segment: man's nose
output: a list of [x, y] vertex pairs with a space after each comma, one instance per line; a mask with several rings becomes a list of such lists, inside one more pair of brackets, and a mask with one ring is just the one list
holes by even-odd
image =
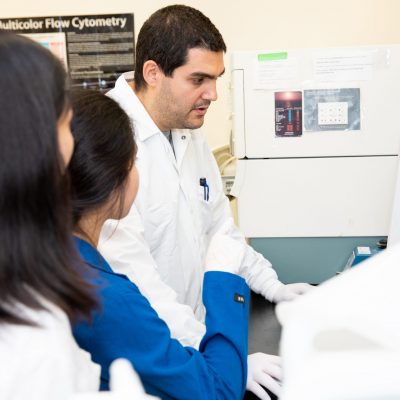
[[204, 90], [202, 98], [206, 100], [213, 101], [217, 100], [218, 97], [216, 85], [216, 81], [211, 81], [207, 86], [205, 92]]

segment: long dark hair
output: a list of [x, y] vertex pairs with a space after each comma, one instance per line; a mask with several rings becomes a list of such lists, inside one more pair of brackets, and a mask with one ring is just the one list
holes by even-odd
[[211, 20], [198, 10], [185, 5], [172, 5], [160, 9], [154, 13], [145, 21], [139, 33], [136, 47], [135, 72], [135, 87], [138, 91], [146, 87], [146, 83], [143, 76], [143, 66], [146, 61], [151, 60], [155, 61], [166, 76], [172, 76], [175, 69], [183, 65], [187, 62], [187, 58], [188, 50], [195, 48], [200, 48], [216, 52], [226, 52], [226, 46], [222, 36]]
[[72, 319], [89, 315], [96, 302], [90, 293], [90, 288], [78, 272], [75, 264], [78, 260], [71, 237], [72, 226], [69, 193], [62, 158], [58, 145], [57, 121], [68, 108], [66, 85], [66, 74], [62, 65], [48, 50], [28, 39], [0, 30], [0, 260], [0, 323], [9, 323], [35, 325], [14, 309], [17, 303], [33, 309], [42, 310], [47, 308], [36, 294], [60, 307]]
[[76, 90], [71, 93], [71, 102], [74, 113], [72, 124], [72, 131], [75, 141], [75, 150], [69, 166], [70, 177], [71, 181], [74, 228], [78, 233], [85, 234], [85, 232], [80, 232], [79, 221], [87, 213], [94, 212], [105, 205], [108, 201], [113, 200], [110, 205], [113, 209], [116, 202], [121, 211], [123, 206], [123, 197], [129, 172], [133, 164], [137, 149], [133, 136], [133, 130], [128, 116], [116, 102], [102, 93], [90, 90]]

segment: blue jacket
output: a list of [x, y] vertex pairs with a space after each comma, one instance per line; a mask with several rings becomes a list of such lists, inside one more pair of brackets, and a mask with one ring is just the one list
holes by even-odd
[[207, 310], [206, 319], [206, 332], [198, 351], [190, 347], [184, 347], [176, 340], [171, 338], [169, 329], [164, 321], [160, 319], [145, 297], [141, 294], [137, 286], [124, 275], [114, 273], [108, 264], [96, 249], [83, 240], [75, 239], [82, 258], [91, 269], [88, 280], [96, 286], [100, 303], [100, 309], [93, 312], [93, 322], [78, 322], [73, 328], [74, 336], [81, 347], [90, 352], [94, 361], [101, 365], [101, 389], [108, 389], [109, 379], [109, 366], [114, 359], [123, 357], [130, 360], [141, 378], [147, 392], [163, 399], [226, 399], [233, 400], [242, 398], [246, 387], [247, 369], [247, 344], [249, 288], [241, 277], [226, 272], [207, 272], [204, 277], [203, 300]]

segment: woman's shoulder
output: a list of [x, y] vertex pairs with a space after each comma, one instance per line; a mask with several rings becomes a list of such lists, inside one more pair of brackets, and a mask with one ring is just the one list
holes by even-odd
[[73, 347], [70, 324], [67, 315], [58, 307], [45, 300], [41, 299], [41, 302], [45, 308], [40, 310], [33, 309], [21, 304], [15, 304], [13, 307], [16, 312], [24, 318], [32, 323], [31, 325], [2, 324], [0, 330], [0, 348], [3, 355], [9, 353], [13, 360], [15, 354], [25, 355], [25, 360], [30, 358], [38, 360], [48, 358], [61, 358], [67, 354], [68, 348]]
[[[90, 361], [89, 355], [78, 347], [72, 335], [69, 320], [65, 313], [58, 307], [46, 301], [40, 300], [47, 310], [37, 310], [18, 304], [14, 305], [15, 310], [35, 325], [24, 325], [4, 324], [0, 326], [0, 353], [6, 362], [1, 363], [0, 370], [0, 398], [6, 398], [7, 390], [16, 390], [14, 386], [23, 385], [32, 385], [34, 393], [28, 398], [36, 399], [36, 393], [40, 394], [49, 386], [59, 385], [60, 389], [55, 390], [60, 393], [64, 392], [72, 393], [78, 390], [89, 389], [95, 390], [99, 382], [99, 367]], [[11, 382], [7, 377], [15, 377], [15, 382]], [[22, 387], [17, 390], [23, 392]], [[88, 381], [83, 383], [82, 378]]]

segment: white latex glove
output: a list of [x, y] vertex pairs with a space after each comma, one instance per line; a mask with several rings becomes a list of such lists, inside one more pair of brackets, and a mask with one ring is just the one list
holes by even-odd
[[157, 399], [156, 397], [148, 395], [145, 392], [138, 374], [134, 370], [130, 362], [125, 359], [117, 359], [110, 365], [110, 390], [117, 395], [115, 398], [122, 399], [122, 395], [127, 399], [144, 400]]
[[73, 395], [69, 400], [133, 400], [131, 399], [140, 400], [156, 400], [159, 398], [146, 394], [139, 377], [132, 367], [129, 361], [124, 359], [117, 359], [110, 366], [110, 392], [81, 393]]
[[253, 392], [258, 398], [265, 400], [270, 400], [271, 398], [263, 388], [263, 386], [279, 397], [281, 389], [281, 384], [280, 382], [282, 378], [281, 359], [277, 356], [260, 353], [255, 353], [248, 356], [248, 369], [246, 390]]
[[244, 257], [246, 252], [246, 244], [233, 239], [228, 235], [221, 233], [216, 233], [211, 239], [207, 252], [205, 262], [205, 271], [222, 271], [240, 275]]
[[315, 287], [307, 283], [294, 283], [292, 284], [287, 284], [279, 288], [276, 292], [273, 297], [273, 302], [278, 303], [284, 301], [291, 301], [299, 296], [304, 294], [313, 289]]

